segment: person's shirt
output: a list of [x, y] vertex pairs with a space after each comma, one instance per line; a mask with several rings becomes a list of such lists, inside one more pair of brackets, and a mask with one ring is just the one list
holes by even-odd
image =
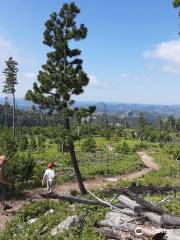
[[46, 179], [48, 181], [53, 181], [55, 176], [55, 171], [51, 169], [47, 169], [44, 174], [44, 179]]

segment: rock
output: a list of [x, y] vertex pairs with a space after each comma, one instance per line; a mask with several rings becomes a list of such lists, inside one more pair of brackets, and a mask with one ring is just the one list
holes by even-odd
[[109, 177], [111, 178], [105, 178], [104, 181], [107, 182], [117, 182], [118, 180], [118, 179], [114, 177]]
[[54, 236], [58, 234], [58, 233], [62, 233], [66, 230], [70, 229], [69, 228], [73, 226], [79, 221], [79, 217], [76, 215], [72, 215], [74, 216], [70, 216], [68, 217], [62, 222], [54, 228], [51, 231], [51, 235]]
[[35, 218], [28, 220], [27, 224], [28, 222], [28, 224], [32, 224], [38, 220], [38, 218]]
[[50, 211], [45, 212], [44, 216], [45, 215], [46, 216], [50, 214], [52, 214], [56, 211], [53, 209], [48, 210]]
[[73, 204], [71, 205], [69, 205], [68, 210], [69, 212], [74, 213], [76, 209], [75, 205]]

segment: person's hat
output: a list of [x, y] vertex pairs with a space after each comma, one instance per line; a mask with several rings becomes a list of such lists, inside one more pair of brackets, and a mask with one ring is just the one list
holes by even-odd
[[48, 163], [48, 168], [50, 168], [50, 169], [54, 167], [55, 166], [54, 163]]

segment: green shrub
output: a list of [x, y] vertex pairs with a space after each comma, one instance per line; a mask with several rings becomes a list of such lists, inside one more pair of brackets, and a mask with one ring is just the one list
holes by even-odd
[[95, 152], [96, 150], [96, 144], [95, 140], [91, 137], [90, 137], [86, 139], [82, 142], [81, 146], [81, 150], [84, 152]]
[[17, 151], [17, 145], [15, 141], [14, 141], [12, 137], [5, 136], [1, 138], [0, 143], [1, 147], [0, 145], [0, 153], [6, 155], [6, 156], [10, 156], [14, 155]]
[[173, 158], [178, 160], [179, 158], [180, 160], [180, 145], [176, 145], [170, 144], [172, 145], [167, 145], [167, 147], [165, 147], [165, 151], [169, 154], [173, 156]]
[[60, 152], [65, 153], [69, 152], [69, 148], [68, 141], [65, 137], [64, 139], [59, 137], [60, 138], [56, 138], [54, 142], [57, 144], [57, 150]]
[[115, 152], [118, 153], [127, 154], [131, 152], [131, 150], [127, 143], [124, 141], [124, 142], [119, 144], [115, 146]]
[[37, 145], [37, 149], [39, 150], [43, 150], [45, 147], [45, 140], [46, 140], [42, 135], [38, 135], [40, 136], [37, 136], [36, 145]]
[[140, 142], [133, 145], [132, 150], [134, 152], [135, 152], [142, 149], [147, 149], [148, 147], [148, 145], [142, 141], [140, 141]]
[[114, 133], [111, 129], [104, 129], [101, 131], [101, 135], [104, 137], [108, 140], [110, 140], [111, 136], [112, 137]]
[[24, 151], [28, 149], [28, 140], [26, 136], [22, 136], [18, 138], [17, 142], [18, 148], [20, 151]]
[[19, 192], [24, 189], [27, 185], [27, 182], [32, 178], [35, 165], [35, 163], [34, 159], [30, 153], [25, 153], [27, 154], [16, 154], [13, 156], [9, 156], [5, 165], [4, 170], [4, 174], [6, 179], [7, 179], [11, 186], [11, 189], [8, 191], [12, 194], [15, 194]]
[[36, 150], [37, 148], [36, 140], [34, 136], [30, 136], [29, 141], [29, 148], [32, 150]]

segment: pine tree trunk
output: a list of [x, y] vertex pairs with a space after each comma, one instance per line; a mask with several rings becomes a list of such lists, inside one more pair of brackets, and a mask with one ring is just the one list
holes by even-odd
[[[84, 185], [81, 174], [76, 156], [75, 150], [74, 148], [74, 144], [72, 140], [70, 140], [69, 145], [69, 152], [71, 157], [71, 161], [74, 169], [78, 184], [79, 188], [81, 192], [81, 194], [86, 194], [87, 192]], [[65, 119], [66, 130], [69, 131], [70, 129], [69, 117]]]
[[78, 138], [80, 135], [80, 124], [78, 122], [78, 129], [77, 127], [78, 133]]
[[15, 141], [15, 95], [13, 92], [13, 138]]
[[[77, 180], [78, 184], [81, 194], [86, 194], [87, 192], [85, 186], [84, 186], [81, 174], [75, 152], [73, 140], [70, 140], [69, 143], [69, 151], [71, 158], [71, 160], [74, 170]], [[64, 49], [64, 73], [66, 76], [66, 66], [67, 56], [66, 49]], [[65, 126], [67, 131], [71, 130], [70, 129], [70, 126], [69, 117], [66, 117], [65, 120]], [[66, 23], [65, 34], [67, 34], [67, 20]]]

